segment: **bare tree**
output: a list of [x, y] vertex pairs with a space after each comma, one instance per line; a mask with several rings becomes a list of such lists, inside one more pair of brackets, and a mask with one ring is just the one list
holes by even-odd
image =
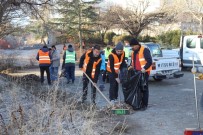
[[119, 25], [120, 28], [122, 28], [130, 33], [130, 35], [132, 35], [136, 37], [140, 34], [142, 30], [146, 29], [148, 26], [148, 25], [153, 23], [158, 22], [166, 18], [167, 14], [165, 11], [159, 10], [161, 11], [147, 12], [147, 8], [149, 7], [149, 1], [139, 1], [138, 4], [134, 4], [132, 8], [125, 9], [119, 6], [115, 6], [111, 8], [111, 14], [115, 16], [112, 20], [114, 23], [115, 24]]
[[[0, 3], [0, 37], [4, 37], [3, 36], [11, 33], [17, 30], [18, 30], [17, 25], [16, 27], [14, 19], [19, 19], [25, 17], [30, 16], [43, 19], [43, 17], [41, 14], [40, 9], [43, 7], [47, 7], [45, 6], [50, 5], [50, 0], [39, 0], [41, 1], [35, 0], [1, 0]], [[12, 22], [13, 20], [14, 22]]]
[[112, 20], [116, 20], [116, 17], [112, 12], [110, 8], [106, 11], [102, 12], [99, 13], [99, 18], [97, 23], [98, 27], [97, 27], [100, 32], [102, 42], [103, 40], [104, 42], [104, 36], [109, 29], [112, 28], [112, 25], [113, 27], [115, 22]]
[[[170, 11], [171, 14], [174, 14], [174, 20], [178, 22], [183, 22], [183, 23], [187, 22], [193, 24], [193, 25], [197, 25], [198, 22], [199, 24], [199, 32], [203, 33], [203, 1], [201, 0], [174, 0], [173, 3], [167, 4], [166, 3], [163, 7], [169, 11]], [[181, 29], [184, 30], [184, 28]]]
[[200, 32], [203, 34], [203, 1], [201, 0], [192, 0], [194, 1], [188, 0], [184, 0], [184, 1], [186, 4], [186, 8], [183, 8], [185, 9], [181, 11], [186, 12], [190, 11], [188, 12], [191, 13], [194, 19], [196, 19], [199, 23]]

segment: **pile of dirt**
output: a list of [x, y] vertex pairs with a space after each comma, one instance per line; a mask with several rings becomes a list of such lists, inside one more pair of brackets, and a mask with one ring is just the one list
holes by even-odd
[[40, 82], [40, 80], [39, 76], [38, 76], [34, 74], [27, 74], [29, 75], [25, 75], [23, 76], [18, 78], [19, 80], [25, 82], [23, 81], [28, 82]]

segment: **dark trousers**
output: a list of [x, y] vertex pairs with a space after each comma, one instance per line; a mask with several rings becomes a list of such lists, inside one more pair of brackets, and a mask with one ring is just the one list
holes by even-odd
[[144, 77], [146, 84], [146, 86], [144, 90], [142, 90], [143, 95], [142, 102], [143, 106], [146, 106], [147, 108], [148, 104], [149, 95], [148, 82], [149, 75], [146, 71], [146, 73], [144, 73]]
[[75, 66], [73, 65], [66, 65], [65, 67], [66, 77], [69, 82], [71, 78], [72, 82], [74, 82], [75, 78]]
[[[88, 87], [89, 80], [83, 73], [83, 97], [81, 98], [86, 99], [87, 95]], [[91, 99], [93, 103], [95, 103], [96, 95], [96, 89], [91, 83]]]
[[40, 70], [41, 82], [42, 84], [44, 81], [44, 71], [46, 71], [48, 83], [50, 85], [51, 84], [50, 73], [49, 66], [40, 66]]
[[116, 80], [115, 79], [114, 75], [111, 73], [109, 73], [109, 80], [110, 84], [109, 95], [110, 100], [116, 100], [118, 97], [118, 84]]
[[[102, 79], [104, 83], [106, 80], [107, 84], [109, 82], [109, 78], [106, 70], [105, 69], [102, 75]], [[107, 63], [105, 63], [106, 68], [107, 67]], [[107, 59], [106, 62], [108, 61]]]

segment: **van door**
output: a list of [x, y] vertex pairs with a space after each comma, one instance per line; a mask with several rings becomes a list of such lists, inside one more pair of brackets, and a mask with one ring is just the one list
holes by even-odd
[[203, 40], [202, 36], [199, 36], [198, 39], [197, 38], [199, 45], [200, 43], [199, 48], [197, 53], [201, 63], [201, 67], [203, 64]]
[[199, 51], [200, 45], [198, 36], [185, 36], [183, 43], [184, 43], [183, 50], [183, 66], [190, 67], [192, 67], [193, 55], [194, 57], [194, 61], [196, 66], [201, 64], [199, 56], [197, 55]]

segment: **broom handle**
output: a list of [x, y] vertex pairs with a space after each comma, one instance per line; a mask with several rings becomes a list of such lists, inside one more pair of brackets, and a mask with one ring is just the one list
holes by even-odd
[[[195, 73], [193, 73], [194, 81], [194, 85], [195, 99], [196, 107], [197, 121], [198, 127], [200, 130], [200, 122], [199, 117], [198, 104], [197, 95], [196, 82], [196, 78]], [[193, 69], [194, 67], [194, 53], [193, 55]]]
[[111, 103], [107, 98], [101, 91], [97, 86], [90, 78], [84, 71], [83, 72], [85, 75], [96, 89], [108, 103], [110, 106], [111, 104]]

